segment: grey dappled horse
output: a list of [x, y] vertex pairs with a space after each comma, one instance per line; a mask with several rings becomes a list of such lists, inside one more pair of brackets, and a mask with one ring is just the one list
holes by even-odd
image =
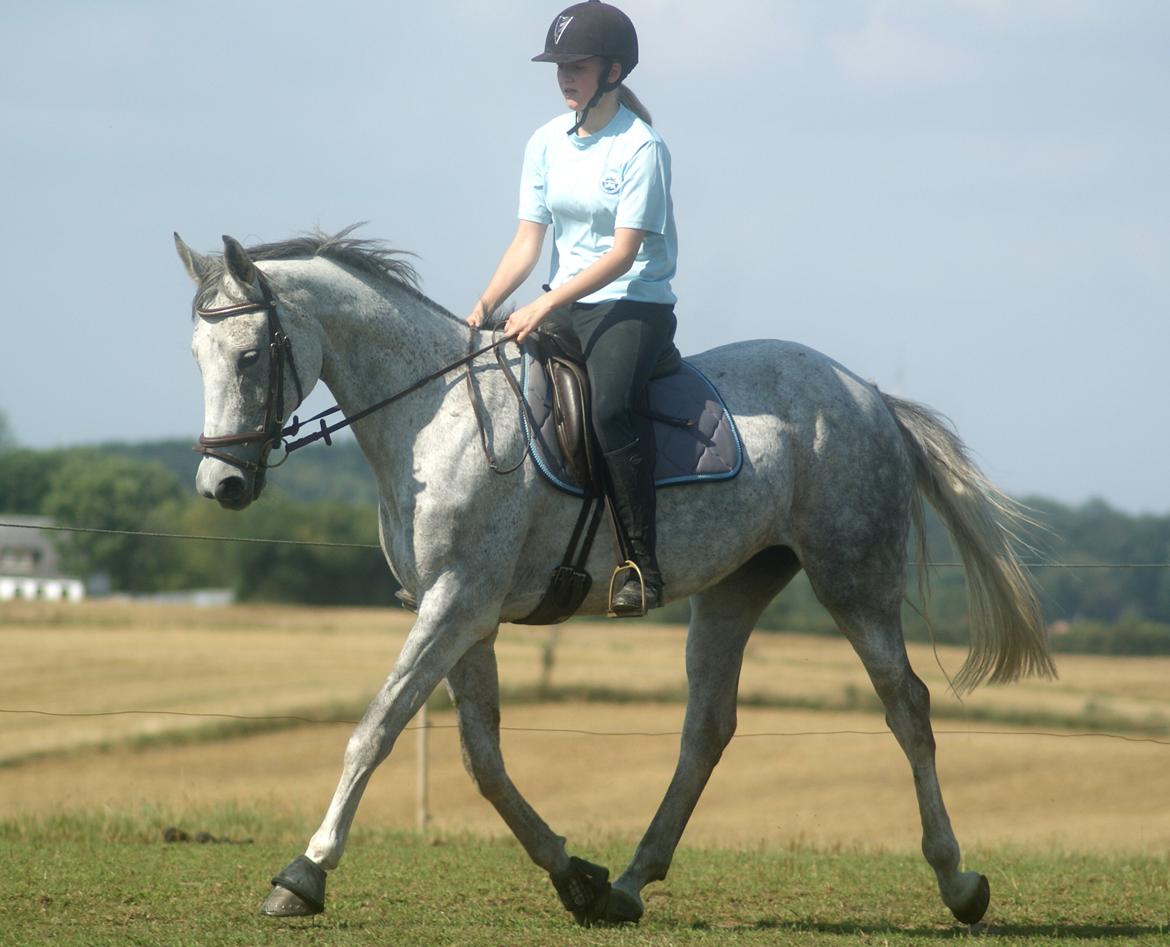
[[[739, 425], [745, 456], [742, 472], [732, 481], [665, 489], [658, 500], [659, 554], [669, 600], [691, 599], [686, 654], [689, 693], [678, 765], [664, 798], [625, 872], [610, 886], [604, 869], [568, 855], [564, 844], [512, 784], [501, 756], [495, 641], [499, 623], [528, 615], [540, 600], [579, 511], [579, 501], [552, 488], [529, 462], [507, 477], [490, 471], [461, 368], [356, 423], [353, 430], [378, 483], [381, 545], [394, 576], [418, 602], [418, 616], [394, 666], [348, 742], [340, 781], [323, 821], [304, 852], [278, 875], [263, 911], [276, 915], [316, 914], [324, 908], [325, 873], [337, 867], [366, 782], [435, 687], [445, 679], [456, 709], [467, 769], [537, 865], [549, 872], [562, 902], [580, 923], [634, 921], [643, 914], [643, 886], [664, 878], [689, 816], [736, 726], [736, 691], [745, 644], [762, 610], [801, 569], [863, 662], [913, 774], [923, 829], [922, 847], [946, 905], [961, 922], [977, 923], [990, 903], [986, 877], [960, 868], [960, 852], [938, 787], [927, 689], [908, 664], [900, 621], [912, 523], [921, 549], [920, 497], [929, 502], [949, 528], [967, 570], [972, 649], [955, 682], [957, 690], [1054, 672], [1036, 600], [1009, 542], [1016, 508], [973, 467], [957, 437], [929, 409], [885, 395], [837, 363], [806, 347], [777, 340], [724, 345], [692, 360], [717, 386]], [[227, 236], [223, 256], [200, 256], [175, 237], [181, 258], [197, 286], [193, 349], [204, 384], [205, 428], [196, 488], [229, 509], [244, 509], [259, 493], [272, 434], [320, 379], [349, 416], [490, 341], [418, 292], [410, 265], [376, 242], [351, 239], [345, 233], [317, 235], [246, 250]], [[489, 447], [502, 462], [520, 459], [525, 449], [515, 394], [490, 354], [471, 363]], [[587, 563], [589, 574], [606, 578], [618, 560], [617, 545], [603, 530]], [[607, 581], [596, 581], [579, 614], [604, 614]], [[509, 366], [517, 370], [517, 349], [508, 344]]]

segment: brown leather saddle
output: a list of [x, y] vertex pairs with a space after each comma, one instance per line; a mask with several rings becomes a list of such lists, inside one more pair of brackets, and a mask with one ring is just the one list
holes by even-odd
[[[542, 372], [547, 384], [545, 403], [551, 410], [549, 415], [563, 470], [585, 498], [561, 564], [555, 568], [544, 596], [535, 610], [516, 622], [524, 624], [554, 624], [565, 620], [577, 611], [590, 589], [593, 580], [584, 567], [596, 533], [603, 508], [610, 509], [610, 520], [625, 560], [627, 544], [617, 517], [613, 515], [607, 494], [604, 464], [591, 422], [591, 388], [586, 368], [578, 354], [565, 348], [554, 334], [535, 333], [526, 351]], [[678, 370], [683, 361], [674, 345], [661, 359], [651, 378], [663, 377]]]
[[[604, 465], [592, 427], [590, 383], [585, 365], [578, 354], [566, 349], [555, 335], [537, 333], [526, 350], [535, 374], [543, 378], [543, 402], [548, 417], [543, 424], [538, 420], [539, 410], [531, 391], [527, 392], [533, 427], [540, 429], [534, 439], [538, 465], [557, 486], [570, 485], [570, 491], [579, 495], [603, 495], [605, 491]], [[677, 372], [685, 365], [677, 348], [673, 345], [660, 359], [651, 377], [651, 384]], [[664, 415], [644, 404], [637, 410], [653, 421], [681, 427], [694, 427], [694, 419]], [[547, 443], [549, 427], [555, 436], [555, 450]], [[557, 473], [563, 474], [563, 483], [558, 481]]]
[[[590, 389], [589, 374], [579, 356], [566, 348], [555, 335], [543, 335], [538, 333], [531, 351], [547, 377], [552, 403], [552, 423], [563, 464], [585, 494], [605, 494], [604, 465], [593, 429], [592, 399]], [[650, 379], [663, 378], [681, 369], [682, 357], [674, 344], [659, 360]], [[679, 419], [678, 424], [687, 424], [686, 420]]]

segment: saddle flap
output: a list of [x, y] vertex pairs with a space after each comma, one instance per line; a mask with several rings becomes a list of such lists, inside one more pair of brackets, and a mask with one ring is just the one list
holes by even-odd
[[599, 485], [600, 479], [588, 421], [591, 412], [588, 377], [585, 368], [577, 362], [550, 354], [545, 365], [551, 384], [554, 423], [557, 440], [564, 460], [579, 483]]

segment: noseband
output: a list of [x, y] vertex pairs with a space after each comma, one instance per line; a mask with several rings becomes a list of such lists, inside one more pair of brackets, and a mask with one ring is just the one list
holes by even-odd
[[[297, 392], [298, 404], [305, 398], [295, 364], [290, 341], [280, 322], [275, 300], [266, 279], [261, 273], [258, 280], [263, 299], [257, 302], [248, 302], [217, 308], [196, 307], [195, 311], [198, 316], [206, 318], [229, 318], [234, 316], [261, 312], [265, 313], [268, 333], [269, 373], [263, 426], [261, 430], [210, 437], [201, 432], [194, 450], [206, 456], [212, 457], [250, 473], [260, 474], [269, 467], [267, 456], [274, 446], [280, 442], [284, 434], [282, 413], [284, 400], [284, 377], [286, 364], [292, 376]], [[262, 443], [258, 461], [245, 460], [223, 449], [254, 442]]]

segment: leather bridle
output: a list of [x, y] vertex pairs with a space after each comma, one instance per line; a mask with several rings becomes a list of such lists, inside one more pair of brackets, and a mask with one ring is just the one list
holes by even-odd
[[[202, 318], [227, 318], [246, 314], [265, 312], [268, 335], [269, 372], [263, 426], [260, 430], [210, 437], [202, 432], [193, 450], [254, 474], [259, 474], [268, 468], [267, 457], [274, 446], [280, 443], [286, 431], [283, 426], [285, 372], [286, 364], [296, 388], [298, 405], [304, 398], [303, 389], [295, 365], [290, 340], [280, 321], [275, 300], [266, 279], [261, 274], [258, 280], [263, 299], [215, 308], [195, 307], [195, 313]], [[223, 449], [260, 441], [261, 446], [258, 461], [245, 460]]]

